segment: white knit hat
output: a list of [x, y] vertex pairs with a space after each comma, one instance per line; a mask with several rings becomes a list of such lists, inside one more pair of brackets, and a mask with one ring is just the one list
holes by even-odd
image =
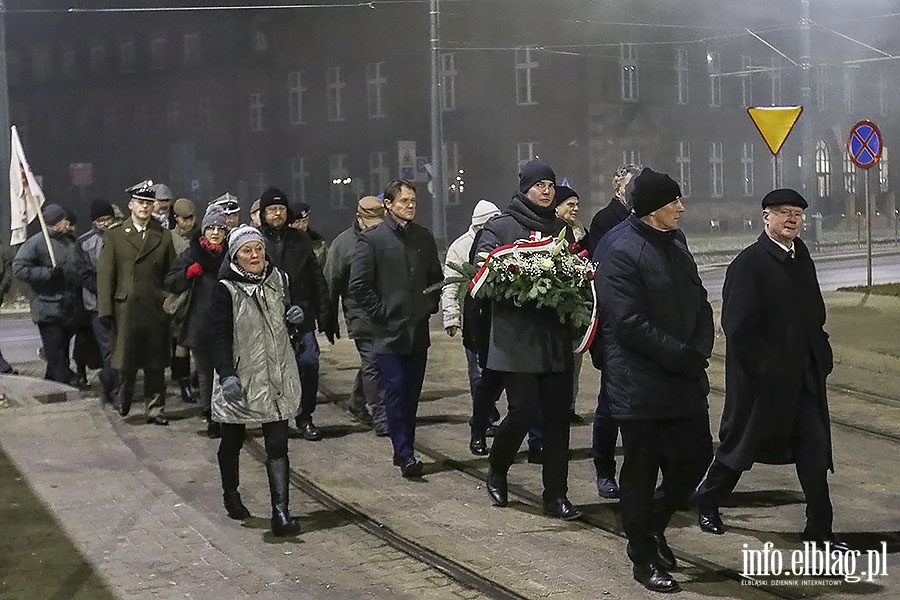
[[242, 224], [237, 227], [229, 234], [228, 241], [228, 252], [229, 260], [234, 261], [238, 250], [245, 244], [252, 241], [257, 241], [265, 245], [265, 240], [260, 230], [253, 226]]
[[485, 224], [491, 217], [500, 214], [500, 211], [496, 205], [491, 202], [481, 198], [473, 210], [471, 223], [476, 226]]

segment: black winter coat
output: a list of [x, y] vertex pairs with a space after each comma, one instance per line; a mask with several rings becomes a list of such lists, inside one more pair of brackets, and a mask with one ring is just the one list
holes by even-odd
[[439, 310], [440, 289], [426, 295], [422, 293], [425, 289], [444, 280], [434, 237], [428, 229], [411, 222], [405, 229], [400, 227], [395, 219], [388, 215], [382, 222], [359, 233], [351, 262], [348, 286], [349, 294], [371, 317], [373, 333], [373, 347], [376, 352], [407, 354], [426, 350], [430, 345], [428, 322], [430, 316]]
[[593, 256], [599, 242], [604, 235], [614, 227], [628, 217], [630, 211], [619, 199], [614, 197], [608, 205], [598, 211], [593, 218], [590, 224], [586, 245], [590, 255]]
[[[828, 455], [821, 457], [823, 469], [832, 467], [829, 418], [824, 381], [833, 368], [832, 351], [824, 328], [826, 313], [813, 262], [805, 244], [799, 239], [794, 239], [795, 259], [790, 259], [785, 251], [763, 233], [756, 242], [741, 252], [728, 267], [723, 288], [722, 324], [726, 338], [726, 398], [719, 435], [721, 443], [716, 455], [718, 460], [734, 470], [748, 470], [753, 463], [784, 464], [793, 462], [791, 436], [798, 419], [824, 417], [828, 436]], [[804, 385], [820, 399], [821, 415], [800, 414], [799, 396]]]
[[705, 369], [714, 343], [712, 311], [694, 261], [679, 231], [662, 232], [651, 227], [633, 215], [628, 218], [628, 225], [610, 245], [599, 265], [596, 278], [600, 307], [604, 315], [601, 331], [604, 379], [612, 417], [616, 419], [669, 419], [693, 417], [708, 412], [707, 398], [709, 384]]
[[304, 310], [305, 319], [299, 327], [300, 331], [315, 331], [317, 321], [327, 308], [328, 302], [328, 289], [322, 270], [317, 261], [309, 236], [304, 232], [285, 226], [276, 230], [264, 224], [259, 228], [266, 240], [266, 252], [268, 261], [288, 275], [290, 292], [293, 303], [300, 306]]
[[[215, 255], [203, 248], [200, 243], [201, 236], [198, 232], [191, 240], [188, 246], [174, 261], [164, 280], [164, 290], [174, 293], [181, 293], [193, 286], [188, 312], [176, 335], [177, 343], [190, 349], [210, 345], [210, 309], [214, 291], [217, 285], [219, 270], [227, 251], [227, 247], [223, 242], [221, 254]], [[199, 263], [203, 271], [200, 276], [190, 279], [186, 278], [186, 270], [195, 262]]]
[[[491, 302], [490, 331], [486, 367], [496, 371], [531, 373], [558, 373], [573, 369], [573, 331], [559, 322], [555, 309], [547, 307], [539, 308], [529, 305], [519, 307], [509, 302], [495, 302]], [[500, 246], [511, 244], [519, 240], [528, 240], [534, 231], [544, 236], [558, 236], [566, 224], [552, 216], [552, 208], [546, 216], [535, 212], [532, 204], [517, 194], [503, 213], [489, 220], [486, 224], [475, 244], [476, 262], [481, 262], [480, 253], [487, 253]]]

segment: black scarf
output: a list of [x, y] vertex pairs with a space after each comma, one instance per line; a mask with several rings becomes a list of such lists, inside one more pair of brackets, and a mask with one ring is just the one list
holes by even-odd
[[507, 208], [506, 212], [514, 218], [521, 225], [532, 231], [537, 231], [546, 236], [558, 236], [566, 224], [555, 216], [555, 210], [553, 206], [543, 207], [539, 206], [533, 202], [524, 194], [516, 192]]

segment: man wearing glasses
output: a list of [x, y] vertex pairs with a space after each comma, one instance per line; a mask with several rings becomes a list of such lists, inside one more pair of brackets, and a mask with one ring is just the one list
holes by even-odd
[[846, 543], [836, 540], [832, 530], [833, 515], [826, 472], [833, 469], [830, 429], [825, 382], [833, 367], [832, 352], [824, 326], [826, 315], [815, 267], [805, 243], [799, 238], [808, 202], [793, 189], [780, 189], [769, 192], [762, 200], [764, 232], [729, 265], [724, 282], [722, 324], [726, 338], [726, 397], [719, 435], [721, 443], [705, 477], [697, 489], [700, 528], [707, 533], [722, 534], [726, 531], [718, 509], [735, 487], [743, 471], [750, 469], [754, 463], [794, 465], [807, 502], [803, 540], [821, 543], [830, 542], [832, 549], [847, 551]]

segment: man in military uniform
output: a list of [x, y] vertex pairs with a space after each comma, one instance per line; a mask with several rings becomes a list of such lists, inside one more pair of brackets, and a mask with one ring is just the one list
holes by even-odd
[[144, 392], [147, 399], [147, 422], [159, 425], [169, 425], [164, 415], [165, 395], [164, 369], [167, 365], [170, 352], [170, 342], [167, 316], [162, 308], [162, 283], [175, 255], [170, 231], [163, 228], [158, 221], [150, 217], [155, 197], [151, 181], [147, 181], [127, 189], [131, 194], [129, 205], [131, 215], [120, 226], [107, 231], [98, 267], [98, 317], [115, 327], [112, 366], [120, 372], [121, 388], [114, 404], [123, 417], [129, 413], [133, 398], [137, 369], [144, 370]]

